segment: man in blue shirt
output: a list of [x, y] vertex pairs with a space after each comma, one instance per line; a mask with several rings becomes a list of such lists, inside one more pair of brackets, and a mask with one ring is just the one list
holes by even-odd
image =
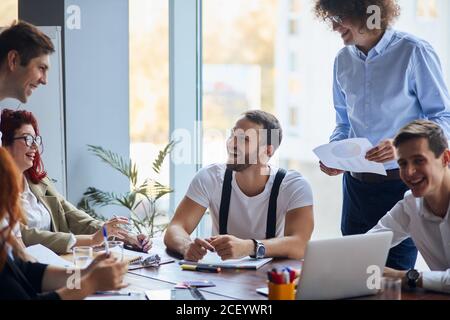
[[[394, 161], [396, 157], [393, 139], [399, 129], [416, 119], [425, 119], [433, 121], [440, 125], [448, 137], [450, 130], [450, 96], [443, 77], [439, 59], [434, 50], [428, 43], [412, 35], [394, 30], [389, 27], [399, 15], [400, 9], [395, 0], [317, 0], [315, 10], [318, 17], [330, 22], [334, 31], [339, 32], [346, 47], [337, 54], [334, 65], [333, 97], [336, 114], [336, 128], [329, 140], [334, 141], [358, 137], [366, 137], [375, 147], [367, 152], [366, 158], [371, 161], [383, 163], [387, 171], [387, 177], [374, 174], [343, 172], [320, 164], [322, 171], [331, 176], [335, 176], [344, 173], [343, 184], [343, 203], [341, 229], [344, 235], [363, 233], [369, 230], [401, 199], [408, 187], [400, 180], [398, 166]], [[387, 266], [396, 269], [406, 270], [414, 267], [417, 251], [411, 239], [407, 239], [389, 252]]]

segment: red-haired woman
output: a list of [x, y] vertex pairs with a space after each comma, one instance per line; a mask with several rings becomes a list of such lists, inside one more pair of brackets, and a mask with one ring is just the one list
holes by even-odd
[[72, 275], [65, 269], [26, 261], [24, 252], [17, 242], [13, 230], [16, 224], [25, 221], [20, 205], [20, 193], [22, 189], [20, 174], [13, 160], [7, 151], [0, 147], [0, 205], [0, 261], [0, 300], [7, 299], [17, 300], [22, 299], [82, 299], [98, 291], [111, 290], [116, 290], [126, 287], [123, 283], [123, 277], [127, 270], [127, 262], [119, 262], [105, 254], [98, 256], [89, 267], [80, 272], [79, 286], [72, 290], [67, 286], [68, 278]]
[[[21, 196], [22, 206], [27, 218], [28, 224], [21, 226], [22, 240], [26, 246], [41, 244], [60, 254], [68, 252], [75, 246], [93, 246], [102, 244], [104, 239], [101, 228], [103, 223], [94, 219], [65, 200], [54, 188], [51, 182], [46, 176], [40, 155], [40, 147], [42, 143], [37, 122], [32, 113], [23, 110], [15, 111], [4, 109], [1, 116], [0, 130], [3, 134], [2, 138], [3, 146], [9, 151], [23, 175], [24, 188]], [[117, 217], [107, 221], [104, 225], [107, 229], [108, 235], [123, 239], [146, 252], [151, 248], [151, 241], [143, 235], [131, 236], [118, 225], [129, 223], [128, 219], [123, 217]]]

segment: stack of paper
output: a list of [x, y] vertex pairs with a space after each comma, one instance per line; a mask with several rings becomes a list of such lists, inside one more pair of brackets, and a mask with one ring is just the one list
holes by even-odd
[[258, 269], [272, 260], [272, 258], [257, 259], [249, 257], [246, 257], [239, 259], [222, 260], [215, 252], [208, 252], [202, 260], [195, 262], [184, 260], [181, 261], [180, 264], [193, 264], [191, 265], [203, 264], [210, 265], [215, 267], [219, 267], [223, 269]]

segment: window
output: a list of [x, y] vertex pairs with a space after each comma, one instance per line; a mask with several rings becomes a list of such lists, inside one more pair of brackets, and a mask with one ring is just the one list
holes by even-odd
[[290, 0], [289, 3], [290, 7], [289, 8], [290, 12], [296, 14], [294, 13], [299, 13], [301, 10], [301, 0]]
[[294, 72], [298, 71], [298, 54], [295, 52], [291, 52], [289, 56], [290, 68], [289, 66], [290, 71], [296, 73]]
[[[316, 159], [311, 150], [318, 145], [327, 142], [334, 126], [334, 113], [332, 108], [331, 79], [334, 57], [341, 47], [339, 39], [325, 26], [311, 17], [312, 8], [310, 1], [274, 0], [230, 1], [208, 0], [203, 2], [203, 66], [204, 70], [203, 89], [204, 150], [203, 165], [226, 160], [225, 138], [227, 129], [231, 128], [239, 114], [249, 109], [261, 109], [276, 114], [285, 130], [285, 137], [272, 162], [282, 167], [298, 170], [310, 181], [315, 195], [316, 237], [340, 236], [341, 178], [330, 178], [321, 173]], [[209, 134], [214, 130], [215, 135]]]
[[[137, 163], [141, 179], [151, 177], [164, 184], [169, 186], [169, 161], [165, 162], [160, 176], [154, 176], [152, 169], [152, 163], [159, 151], [168, 143], [169, 135], [169, 18], [168, 0], [129, 0], [130, 39], [130, 124], [131, 148], [130, 152], [131, 158]], [[169, 210], [169, 195], [158, 200], [158, 205], [161, 210]]]
[[292, 127], [297, 127], [298, 125], [298, 108], [296, 107], [290, 107], [289, 110], [289, 125]]
[[418, 0], [417, 3], [417, 7], [416, 11], [417, 17], [427, 19], [434, 19], [438, 18], [438, 5], [436, 0]]
[[0, 27], [2, 27], [9, 26], [12, 22], [18, 18], [18, 0], [2, 0], [0, 3]]
[[290, 19], [289, 22], [289, 33], [292, 37], [293, 36], [297, 35], [298, 31], [298, 24], [296, 20], [294, 19]]

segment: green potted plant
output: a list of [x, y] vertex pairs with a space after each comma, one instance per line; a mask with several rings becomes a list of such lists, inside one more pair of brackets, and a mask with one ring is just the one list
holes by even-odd
[[[84, 192], [83, 197], [78, 204], [78, 207], [97, 219], [105, 220], [104, 217], [96, 213], [94, 207], [101, 207], [109, 205], [115, 205], [125, 207], [129, 212], [133, 231], [137, 233], [143, 233], [151, 237], [153, 237], [163, 232], [167, 225], [167, 221], [160, 222], [166, 215], [158, 210], [157, 201], [163, 196], [174, 191], [170, 187], [162, 184], [154, 179], [149, 178], [145, 179], [142, 183], [138, 184], [138, 172], [136, 164], [130, 159], [126, 160], [114, 152], [105, 149], [99, 146], [88, 145], [88, 150], [92, 153], [128, 179], [130, 183], [130, 191], [121, 194], [117, 194], [113, 192], [105, 192], [94, 187], [90, 187]], [[152, 170], [158, 175], [166, 157], [173, 149], [175, 144], [172, 140], [161, 150], [152, 164]], [[138, 214], [139, 207], [143, 212], [143, 214]]]

